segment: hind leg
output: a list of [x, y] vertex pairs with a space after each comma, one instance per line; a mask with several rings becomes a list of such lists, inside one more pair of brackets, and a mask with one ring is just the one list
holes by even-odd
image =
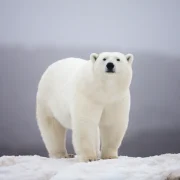
[[49, 115], [48, 116], [46, 112], [40, 111], [40, 107], [37, 107], [37, 120], [41, 135], [44, 142], [46, 148], [49, 154], [49, 157], [56, 158], [65, 158], [72, 157], [72, 156], [67, 154], [66, 146], [65, 141], [66, 143], [66, 130], [53, 116]]

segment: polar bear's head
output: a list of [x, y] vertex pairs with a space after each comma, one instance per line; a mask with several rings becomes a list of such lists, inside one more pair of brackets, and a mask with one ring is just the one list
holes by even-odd
[[102, 76], [107, 77], [119, 77], [124, 79], [124, 78], [130, 81], [131, 81], [132, 73], [132, 72], [133, 55], [129, 54], [125, 55], [121, 53], [117, 52], [104, 52], [99, 54], [93, 53], [90, 55], [90, 59], [93, 63], [93, 70], [96, 74], [100, 74]]

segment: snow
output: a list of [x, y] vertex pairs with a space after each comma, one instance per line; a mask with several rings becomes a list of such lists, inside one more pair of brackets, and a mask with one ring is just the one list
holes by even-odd
[[111, 160], [101, 160], [93, 162], [86, 163], [78, 162], [76, 158], [70, 159], [53, 159], [37, 156], [4, 156], [0, 157], [0, 180], [122, 180], [135, 180], [133, 179], [142, 180], [165, 180], [169, 174], [173, 171], [180, 169], [180, 154], [164, 154], [162, 155], [143, 158], [137, 157], [138, 158], [132, 157], [121, 156], [117, 159]]

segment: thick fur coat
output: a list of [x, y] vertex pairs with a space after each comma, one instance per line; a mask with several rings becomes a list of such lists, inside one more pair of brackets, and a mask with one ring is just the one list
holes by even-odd
[[[66, 129], [72, 129], [72, 136], [74, 149], [80, 160], [85, 162], [97, 160], [100, 154], [102, 159], [118, 158], [118, 149], [120, 146], [128, 126], [130, 106], [130, 90], [129, 90], [132, 78], [132, 69], [133, 55], [129, 54], [125, 55], [117, 52], [104, 52], [99, 54], [92, 53], [89, 60], [85, 60], [77, 58], [69, 58], [58, 61], [49, 66], [42, 76], [38, 86], [36, 110], [37, 120], [41, 135], [47, 149], [50, 157], [60, 158], [69, 157], [65, 145]], [[101, 154], [100, 151], [100, 141], [101, 143]]]

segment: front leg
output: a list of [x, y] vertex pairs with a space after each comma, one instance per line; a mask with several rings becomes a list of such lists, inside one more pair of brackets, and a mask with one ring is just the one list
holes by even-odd
[[75, 104], [73, 105], [72, 112], [72, 121], [73, 143], [75, 151], [81, 161], [87, 162], [88, 161], [93, 161], [97, 160], [98, 156], [97, 146], [98, 144], [98, 126], [102, 112], [102, 108], [101, 107], [85, 97], [81, 96], [76, 96], [77, 102], [75, 99]]
[[124, 137], [125, 133], [127, 129], [129, 118], [130, 101], [130, 97], [129, 96], [119, 103], [116, 103], [106, 106], [102, 114], [102, 116], [100, 124], [101, 143], [101, 158], [104, 159], [111, 159], [118, 158], [118, 149], [120, 146]]

